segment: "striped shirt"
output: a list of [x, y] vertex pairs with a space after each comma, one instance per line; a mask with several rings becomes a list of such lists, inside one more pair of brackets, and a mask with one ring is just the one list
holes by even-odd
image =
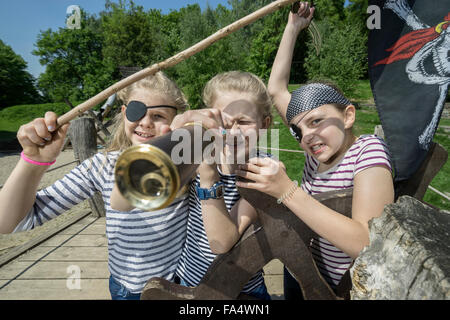
[[[310, 195], [318, 194], [324, 192], [352, 188], [354, 177], [360, 172], [368, 168], [376, 166], [385, 166], [391, 170], [390, 155], [387, 147], [382, 139], [374, 135], [363, 135], [351, 146], [339, 163], [324, 172], [318, 173], [319, 162], [307, 153], [303, 174], [301, 188]], [[352, 260], [347, 254], [338, 249], [325, 239], [319, 237], [311, 239], [310, 248], [319, 270], [331, 287], [336, 288], [346, 270], [350, 267]]]
[[[217, 255], [212, 252], [210, 247], [204, 226], [202, 216], [201, 202], [196, 192], [196, 186], [200, 186], [200, 177], [198, 174], [191, 184], [189, 199], [190, 203], [189, 210], [189, 218], [186, 242], [182, 252], [177, 272], [178, 276], [185, 281], [188, 286], [197, 286], [200, 282], [211, 264]], [[224, 183], [224, 200], [228, 211], [230, 211], [234, 204], [241, 198], [236, 185], [236, 174], [224, 174], [219, 170], [220, 181]], [[261, 270], [249, 280], [241, 292], [249, 293], [264, 283], [264, 279]], [[258, 156], [262, 157], [267, 156], [271, 157], [271, 155], [258, 153]]]
[[106, 234], [108, 241], [108, 268], [113, 277], [133, 293], [140, 293], [150, 277], [162, 277], [168, 280], [173, 280], [177, 265], [186, 236], [189, 200], [187, 193], [178, 198], [168, 207], [157, 211], [147, 212], [137, 209], [127, 212], [113, 210], [110, 205], [110, 198], [114, 182], [114, 167], [120, 151], [109, 152], [107, 158], [103, 153], [98, 153], [91, 158], [86, 160], [52, 185], [38, 192], [35, 203], [26, 217], [16, 228], [14, 232], [31, 229], [59, 215], [79, 203], [89, 198], [97, 191], [101, 192], [106, 212]]

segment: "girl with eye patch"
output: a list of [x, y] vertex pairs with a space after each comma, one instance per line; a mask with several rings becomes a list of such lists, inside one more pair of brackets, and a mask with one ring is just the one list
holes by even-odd
[[68, 124], [55, 130], [57, 115], [48, 111], [43, 118], [36, 119], [20, 128], [17, 135], [23, 150], [21, 158], [0, 192], [0, 233], [18, 232], [31, 229], [61, 214], [75, 205], [89, 198], [96, 192], [101, 192], [106, 212], [106, 234], [108, 241], [108, 267], [110, 274], [109, 287], [112, 299], [127, 300], [139, 299], [141, 291], [150, 277], [163, 277], [169, 280], [173, 279], [186, 235], [189, 199], [187, 194], [182, 195], [166, 208], [158, 211], [146, 212], [138, 209], [128, 210], [117, 210], [112, 203], [113, 193], [118, 193], [114, 181], [114, 167], [119, 154], [128, 147], [146, 142], [169, 131], [169, 127], [177, 112], [185, 109], [187, 102], [183, 94], [174, 82], [160, 72], [152, 76], [147, 77], [118, 92], [118, 96], [122, 103], [121, 111], [115, 118], [116, 122], [112, 138], [104, 153], [98, 153], [86, 160], [52, 185], [44, 189], [37, 191], [42, 176], [59, 155], [68, 129]]
[[[320, 272], [334, 290], [345, 272], [362, 249], [369, 244], [369, 235], [368, 220], [380, 216], [385, 205], [394, 202], [394, 193], [390, 155], [383, 140], [374, 135], [355, 136], [352, 130], [355, 120], [355, 107], [335, 86], [325, 83], [311, 83], [301, 87], [290, 94], [288, 90], [290, 70], [296, 38], [301, 30], [307, 28], [315, 10], [302, 1], [296, 13], [290, 13], [272, 69], [268, 85], [268, 89], [277, 110], [305, 152], [306, 158], [300, 187], [288, 177], [284, 165], [273, 159], [252, 159], [236, 173], [251, 182], [238, 182], [237, 186], [258, 190], [272, 196], [274, 200], [287, 207], [300, 219], [320, 236], [310, 243], [310, 249]], [[314, 199], [311, 195], [334, 190], [340, 190], [353, 187], [353, 202], [351, 219], [330, 209]], [[292, 286], [291, 277], [285, 270], [285, 298], [301, 298], [298, 287]]]

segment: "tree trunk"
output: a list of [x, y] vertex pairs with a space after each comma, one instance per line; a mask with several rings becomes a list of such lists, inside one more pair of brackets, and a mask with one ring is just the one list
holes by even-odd
[[450, 299], [450, 215], [434, 209], [414, 198], [402, 195], [396, 203], [386, 206], [381, 217], [373, 219], [369, 222], [370, 234], [370, 245], [362, 251], [351, 269], [351, 274], [353, 286], [350, 297], [355, 300], [378, 299]]
[[[75, 157], [80, 163], [97, 153], [97, 134], [94, 119], [85, 117], [72, 120], [69, 130], [69, 134]], [[88, 200], [93, 213], [99, 217], [105, 216], [105, 210], [103, 201], [100, 193], [96, 192], [93, 197]]]

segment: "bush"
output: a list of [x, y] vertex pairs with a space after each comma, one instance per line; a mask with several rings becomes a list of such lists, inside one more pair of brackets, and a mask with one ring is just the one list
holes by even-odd
[[354, 92], [353, 84], [364, 76], [367, 70], [367, 47], [366, 49], [367, 38], [360, 32], [359, 28], [341, 23], [332, 24], [326, 21], [322, 21], [317, 24], [322, 37], [322, 44], [320, 53], [318, 57], [312, 43], [308, 43], [308, 55], [305, 60], [305, 65], [309, 79], [315, 79], [326, 78], [330, 79], [338, 85], [346, 95], [351, 96]]

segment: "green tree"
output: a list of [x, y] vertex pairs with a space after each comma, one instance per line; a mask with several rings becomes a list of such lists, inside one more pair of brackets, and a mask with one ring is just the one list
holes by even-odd
[[167, 27], [160, 10], [152, 9], [147, 12], [145, 12], [142, 6], [136, 6], [133, 1], [129, 1], [121, 0], [117, 3], [107, 0], [105, 6], [106, 10], [101, 13], [101, 20], [104, 37], [103, 54], [115, 66], [121, 66], [146, 67], [161, 60], [167, 56], [167, 51], [171, 51], [170, 46], [165, 45], [166, 42], [162, 27]]
[[37, 40], [36, 45], [37, 49], [32, 53], [40, 57], [40, 63], [46, 66], [46, 71], [38, 78], [38, 86], [49, 98], [55, 102], [63, 101], [70, 105], [75, 102], [86, 99], [101, 91], [113, 83], [113, 70], [112, 65], [108, 60], [104, 60], [102, 53], [102, 49], [103, 37], [98, 19], [93, 16], [88, 16], [82, 9], [81, 29], [71, 29], [61, 28], [57, 31], [53, 31], [49, 29], [40, 33]]
[[348, 24], [344, 23], [334, 24], [326, 20], [318, 23], [319, 29], [322, 35], [322, 46], [320, 54], [316, 55], [311, 43], [308, 44], [309, 48], [308, 55], [305, 60], [305, 65], [309, 79], [316, 79], [325, 78], [333, 80], [346, 93], [351, 95], [354, 89], [353, 86], [354, 81], [362, 78], [367, 70], [367, 62], [366, 39], [362, 37], [358, 29]]
[[358, 26], [362, 32], [368, 33], [368, 29], [366, 26], [366, 21], [368, 16], [367, 13], [368, 4], [368, 0], [348, 0], [349, 4], [345, 8], [346, 19], [347, 23]]
[[35, 80], [31, 74], [26, 71], [27, 64], [21, 56], [16, 54], [11, 47], [7, 45], [0, 39], [0, 109], [8, 106], [31, 103], [40, 103], [42, 99], [39, 95], [34, 85]]
[[[234, 49], [231, 44], [232, 38], [228, 36], [222, 39], [176, 66], [176, 80], [188, 97], [192, 108], [198, 108], [203, 106], [201, 95], [204, 86], [208, 80], [218, 73], [231, 70], [238, 69], [242, 62], [239, 58], [239, 55], [234, 54]], [[197, 3], [180, 9], [181, 18], [180, 21], [180, 46], [183, 50], [202, 40], [215, 32], [222, 27], [220, 19], [227, 15], [223, 7], [213, 10], [208, 6], [203, 13]]]
[[345, 19], [345, 13], [344, 8], [345, 0], [315, 0], [314, 5], [316, 9], [314, 16], [316, 21], [326, 20], [332, 23], [337, 23]]

